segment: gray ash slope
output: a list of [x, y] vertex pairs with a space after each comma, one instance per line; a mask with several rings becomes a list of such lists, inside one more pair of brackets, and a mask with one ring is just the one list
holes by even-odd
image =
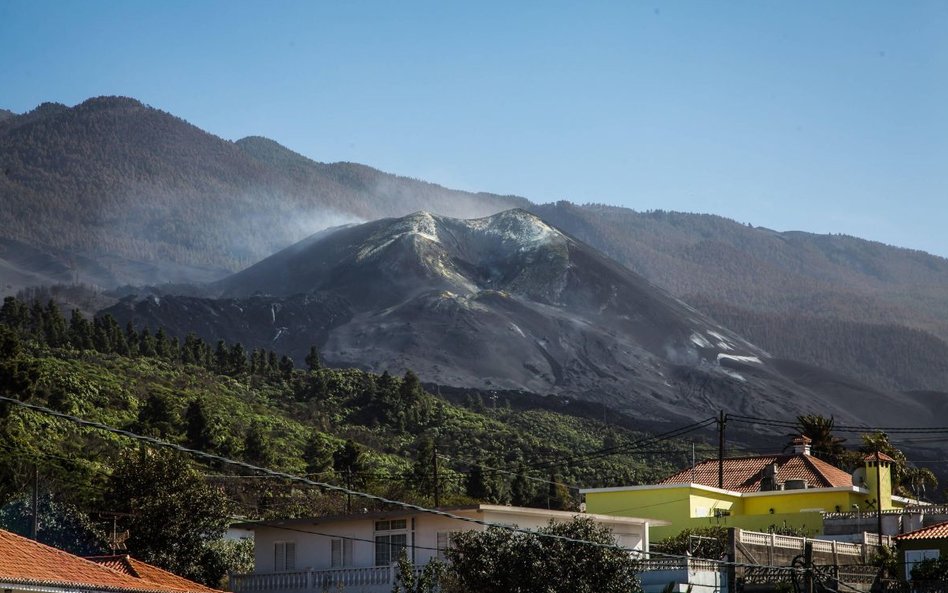
[[758, 417], [783, 417], [814, 410], [852, 423], [906, 414], [906, 407], [924, 415], [924, 405], [893, 401], [889, 395], [868, 389], [833, 390], [834, 381], [797, 383], [792, 376], [811, 377], [820, 370], [772, 359], [765, 352], [585, 244], [557, 230], [526, 211], [515, 209], [485, 218], [466, 221], [423, 213], [323, 231], [209, 287], [215, 298], [175, 297], [128, 299], [108, 311], [121, 320], [166, 327], [180, 334], [195, 328], [205, 339], [223, 338], [286, 352], [300, 362], [310, 344], [318, 344], [324, 358], [334, 363], [396, 373], [412, 368], [425, 381], [447, 385], [551, 393], [602, 402], [645, 419], [668, 420], [705, 417], [720, 408]]

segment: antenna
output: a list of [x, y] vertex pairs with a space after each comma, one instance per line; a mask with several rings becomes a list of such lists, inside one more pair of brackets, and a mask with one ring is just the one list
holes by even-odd
[[120, 533], [117, 528], [117, 519], [120, 517], [135, 517], [139, 515], [133, 513], [129, 513], [106, 511], [99, 511], [95, 514], [112, 517], [112, 532], [107, 540], [111, 555], [115, 555], [119, 551], [127, 551], [126, 542], [130, 537], [130, 531], [126, 529]]

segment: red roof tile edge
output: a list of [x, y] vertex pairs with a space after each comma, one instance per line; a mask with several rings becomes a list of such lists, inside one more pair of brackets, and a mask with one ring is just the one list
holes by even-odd
[[[214, 590], [195, 583], [199, 588], [185, 588], [163, 585], [135, 577], [122, 572], [5, 530], [0, 529], [0, 550], [6, 549], [5, 557], [0, 557], [0, 582], [14, 584], [74, 589], [78, 587], [92, 590], [143, 593], [206, 593]], [[40, 576], [37, 574], [38, 560], [44, 558], [47, 565], [54, 564], [61, 573], [57, 574], [45, 567], [39, 572], [45, 570], [51, 573]], [[30, 550], [27, 554], [10, 555], [11, 550]], [[76, 571], [75, 575], [61, 576], [71, 570]], [[26, 556], [30, 558], [31, 564], [25, 568]], [[21, 572], [17, 574], [18, 567]]]

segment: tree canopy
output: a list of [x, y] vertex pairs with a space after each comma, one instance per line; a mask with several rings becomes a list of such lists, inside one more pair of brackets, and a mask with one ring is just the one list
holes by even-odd
[[451, 593], [534, 593], [540, 591], [551, 593], [629, 593], [640, 591], [637, 562], [629, 552], [612, 546], [615, 542], [612, 531], [588, 518], [578, 517], [567, 523], [552, 523], [540, 529], [539, 533], [605, 544], [600, 546], [534, 535], [495, 527], [482, 531], [467, 531], [456, 533], [446, 554], [450, 563], [445, 577], [444, 590]]

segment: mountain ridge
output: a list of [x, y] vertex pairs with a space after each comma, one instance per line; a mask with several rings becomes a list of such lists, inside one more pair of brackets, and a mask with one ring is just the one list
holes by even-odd
[[[230, 142], [134, 99], [99, 97], [72, 107], [48, 102], [27, 113], [0, 119], [0, 261], [0, 293], [12, 294], [29, 285], [82, 283], [107, 289], [124, 284], [145, 285], [210, 282], [253, 264], [321, 228], [426, 210], [467, 219], [517, 207], [526, 208], [559, 229], [595, 247], [683, 301], [704, 306], [716, 303], [739, 310], [741, 327], [750, 327], [758, 315], [770, 314], [920, 330], [948, 343], [948, 259], [853, 238], [755, 228], [715, 215], [635, 211], [619, 207], [590, 204], [531, 204], [521, 197], [456, 191], [352, 163], [317, 163], [273, 141], [253, 136]], [[902, 389], [948, 391], [948, 387], [919, 364], [900, 373], [927, 379], [896, 385]], [[796, 344], [824, 340], [808, 323], [790, 324]], [[910, 350], [922, 349], [927, 338], [913, 334]], [[883, 354], [866, 347], [855, 355], [878, 359]], [[845, 372], [858, 375], [860, 366], [846, 363]]]
[[[212, 292], [226, 300], [200, 299], [189, 305], [172, 297], [131, 299], [106, 311], [121, 321], [178, 332], [220, 319], [216, 331], [248, 326], [244, 319], [256, 318], [255, 329], [240, 336], [226, 335], [255, 347], [267, 337], [267, 346], [300, 359], [315, 342], [324, 358], [336, 364], [398, 375], [410, 368], [428, 383], [485, 390], [520, 390], [597, 401], [620, 410], [635, 410], [643, 419], [691, 420], [717, 408], [758, 417], [798, 415], [818, 408], [850, 422], [876, 421], [900, 408], [890, 395], [810, 365], [779, 360], [607, 257], [521, 208], [479, 219], [460, 220], [424, 212], [321, 232], [211, 286]], [[329, 322], [313, 311], [331, 298], [347, 306]], [[857, 411], [851, 404], [858, 393], [859, 402], [874, 402], [869, 411]], [[233, 319], [231, 310], [256, 310]], [[923, 402], [907, 405], [923, 416]], [[201, 335], [210, 342], [225, 335], [212, 333]]]
[[[0, 121], [0, 220], [6, 237], [34, 246], [69, 250], [91, 258], [110, 256], [134, 263], [163, 260], [186, 266], [236, 270], [290, 244], [321, 227], [348, 221], [403, 214], [437, 202], [447, 212], [487, 214], [524, 203], [522, 198], [472, 194], [382, 173], [372, 168], [345, 164], [321, 164], [296, 154], [296, 170], [286, 170], [288, 159], [274, 159], [274, 153], [289, 154], [289, 150], [273, 142], [268, 160], [254, 141], [228, 142], [181, 119], [128, 98], [92, 98], [73, 107], [45, 103], [29, 113]], [[154, 282], [148, 278], [114, 265], [118, 282]], [[42, 219], [45, 225], [27, 225], [27, 221]], [[180, 281], [178, 277], [165, 277], [161, 281]], [[93, 280], [107, 280], [88, 271]]]

